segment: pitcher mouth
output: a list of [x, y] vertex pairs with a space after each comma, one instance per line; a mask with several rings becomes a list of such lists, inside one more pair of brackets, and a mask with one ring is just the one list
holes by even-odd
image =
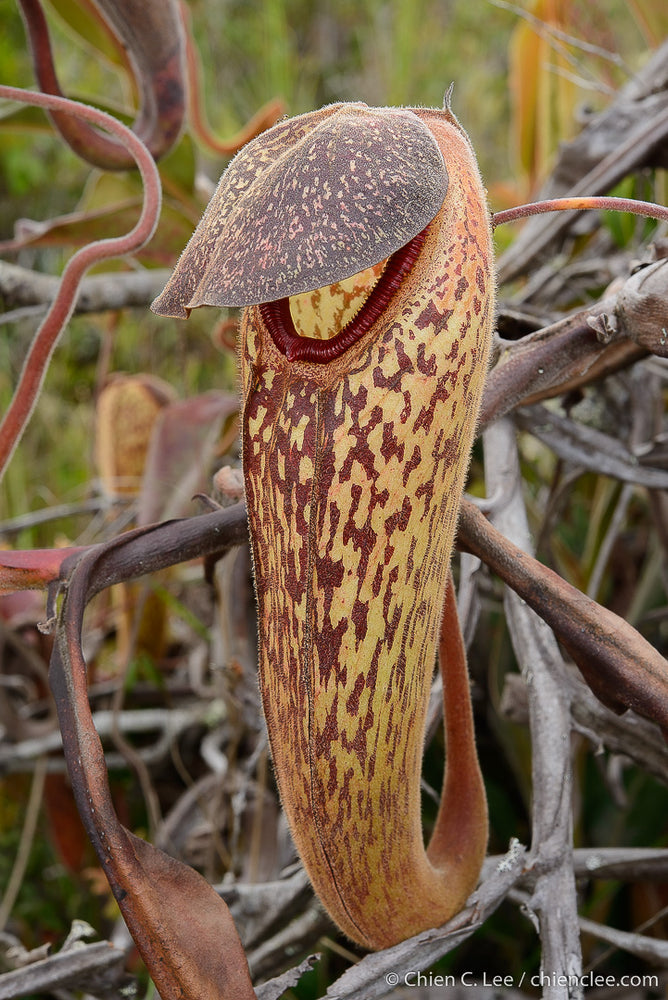
[[338, 358], [363, 337], [380, 317], [416, 262], [424, 245], [430, 226], [428, 225], [407, 243], [388, 258], [380, 275], [360, 308], [336, 334], [325, 339], [302, 335], [297, 331], [290, 307], [291, 299], [287, 297], [259, 305], [260, 314], [278, 350], [290, 361], [302, 361], [324, 364]]

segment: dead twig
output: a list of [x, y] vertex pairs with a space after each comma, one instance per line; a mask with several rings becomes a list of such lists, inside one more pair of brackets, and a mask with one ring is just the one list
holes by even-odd
[[[555, 639], [546, 624], [511, 589], [505, 588], [504, 605], [513, 646], [528, 688], [530, 725], [532, 738], [532, 833], [531, 858], [539, 874], [528, 907], [536, 915], [541, 939], [541, 972], [553, 977], [580, 976], [582, 969], [581, 951], [577, 928], [577, 904], [571, 856], [572, 846], [572, 773], [570, 757], [570, 708], [568, 692], [562, 681], [562, 659]], [[492, 513], [497, 527], [523, 549], [528, 550], [531, 544], [521, 490], [521, 477], [514, 429], [510, 421], [502, 420], [488, 428], [484, 436], [486, 481], [489, 494], [513, 484], [510, 499]], [[546, 1000], [555, 1000], [573, 994], [560, 985], [547, 985], [543, 994]]]
[[[90, 275], [82, 280], [76, 295], [73, 314], [94, 313], [127, 308], [146, 308], [163, 287], [171, 272], [162, 269]], [[32, 306], [48, 306], [55, 298], [60, 282], [58, 277], [38, 272], [0, 260], [0, 295], [5, 307], [14, 309]], [[7, 322], [7, 315], [0, 314], [0, 322]]]
[[561, 458], [584, 469], [615, 478], [623, 482], [658, 490], [668, 490], [668, 471], [640, 463], [637, 457], [618, 439], [591, 427], [586, 426], [543, 406], [535, 405], [520, 409], [515, 416], [518, 426], [539, 439]]
[[62, 989], [85, 990], [89, 993], [116, 988], [122, 984], [126, 959], [125, 952], [116, 948], [107, 941], [84, 945], [80, 942], [78, 947], [65, 950], [19, 969], [0, 975], [0, 1000], [12, 1000], [19, 997]]

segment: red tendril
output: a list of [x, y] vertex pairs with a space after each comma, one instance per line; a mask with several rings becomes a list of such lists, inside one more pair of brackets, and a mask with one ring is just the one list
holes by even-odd
[[61, 333], [72, 314], [80, 281], [87, 269], [102, 260], [131, 253], [143, 246], [153, 235], [160, 214], [161, 198], [160, 178], [152, 156], [138, 136], [116, 119], [94, 108], [64, 98], [0, 85], [0, 98], [29, 104], [79, 117], [111, 133], [122, 142], [135, 160], [140, 172], [144, 187], [144, 202], [139, 220], [131, 231], [122, 236], [92, 242], [79, 250], [70, 258], [63, 272], [57, 294], [32, 343], [10, 405], [0, 426], [0, 477], [6, 467], [21, 436], [34, 407], [51, 357]]

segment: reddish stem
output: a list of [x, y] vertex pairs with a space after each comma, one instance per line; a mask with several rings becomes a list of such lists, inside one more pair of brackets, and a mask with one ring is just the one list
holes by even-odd
[[60, 576], [62, 565], [67, 558], [86, 551], [85, 547], [73, 546], [53, 549], [5, 550], [0, 553], [0, 596], [27, 589], [45, 589]]
[[34, 408], [51, 357], [60, 335], [72, 313], [79, 284], [87, 269], [102, 260], [135, 252], [153, 236], [159, 216], [161, 201], [161, 186], [158, 172], [151, 155], [141, 140], [128, 128], [112, 117], [96, 109], [69, 99], [0, 85], [0, 98], [69, 113], [108, 131], [121, 141], [134, 158], [141, 175], [144, 187], [144, 199], [140, 218], [132, 230], [123, 236], [92, 242], [75, 253], [64, 269], [56, 296], [32, 343], [10, 405], [0, 426], [0, 478], [4, 472]]
[[626, 212], [668, 222], [668, 208], [655, 203], [626, 198], [607, 196], [581, 196], [550, 199], [518, 206], [493, 214], [493, 227], [533, 215], [568, 210], [582, 211], [587, 210], [605, 210]]
[[221, 140], [213, 133], [207, 119], [202, 84], [203, 73], [199, 54], [195, 44], [191, 23], [192, 19], [189, 7], [181, 0], [180, 10], [184, 31], [188, 88], [188, 121], [190, 132], [200, 144], [213, 154], [228, 157], [233, 156], [247, 143], [275, 124], [285, 112], [284, 102], [279, 99], [272, 99], [260, 108], [246, 124], [228, 141]]

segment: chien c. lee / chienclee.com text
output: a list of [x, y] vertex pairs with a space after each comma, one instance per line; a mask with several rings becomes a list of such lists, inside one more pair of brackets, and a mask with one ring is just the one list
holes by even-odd
[[437, 987], [450, 988], [455, 986], [520, 988], [524, 985], [541, 988], [559, 986], [587, 988], [618, 987], [635, 987], [658, 988], [659, 976], [652, 974], [632, 974], [616, 976], [590, 972], [577, 976], [545, 972], [523, 973], [519, 976], [466, 972], [457, 975], [441, 975], [429, 972], [425, 973], [414, 970], [400, 973], [388, 972], [385, 977], [388, 986], [423, 987]]

